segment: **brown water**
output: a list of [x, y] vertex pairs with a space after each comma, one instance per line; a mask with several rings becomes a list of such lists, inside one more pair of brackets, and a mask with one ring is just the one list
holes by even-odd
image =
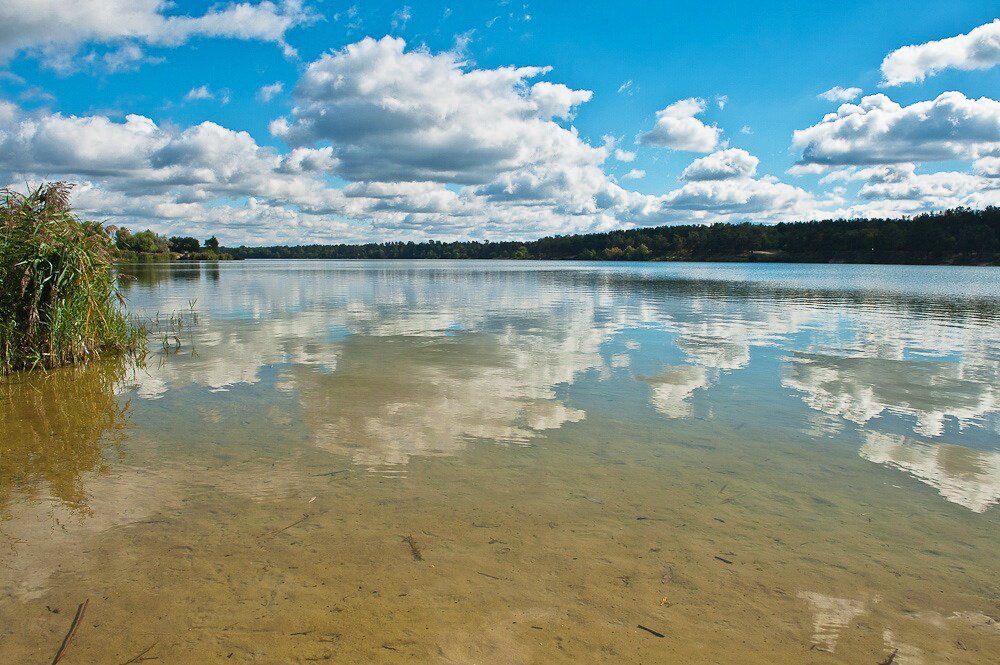
[[0, 385], [0, 662], [51, 663], [81, 603], [88, 602], [62, 663], [401, 662], [484, 663], [583, 662], [784, 663], [994, 663], [1000, 653], [997, 504], [1000, 493], [1000, 299], [996, 269], [862, 267], [485, 263], [248, 262], [222, 265], [146, 266], [127, 287], [132, 306], [156, 323], [145, 368], [111, 363], [15, 378]]

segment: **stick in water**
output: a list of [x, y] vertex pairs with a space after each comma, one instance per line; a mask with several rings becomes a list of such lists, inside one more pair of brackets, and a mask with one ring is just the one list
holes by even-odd
[[414, 539], [411, 534], [402, 539], [409, 547], [411, 552], [412, 558], [416, 561], [423, 561], [422, 554]]
[[85, 599], [85, 601], [79, 605], [70, 627], [63, 641], [52, 662], [52, 665], [57, 665], [64, 655], [83, 617], [85, 611], [89, 603], [89, 599]]
[[666, 636], [659, 632], [640, 624], [636, 626], [642, 630], [655, 636], [659, 638], [663, 638]]
[[145, 658], [146, 654], [154, 648], [158, 644], [155, 642], [141, 652], [121, 665], [131, 665], [135, 663], [139, 663], [145, 660], [150, 660], [156, 657]]

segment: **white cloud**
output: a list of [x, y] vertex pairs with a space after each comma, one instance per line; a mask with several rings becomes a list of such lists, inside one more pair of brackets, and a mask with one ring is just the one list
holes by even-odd
[[216, 98], [214, 94], [207, 86], [203, 85], [192, 89], [187, 92], [184, 97], [185, 101], [204, 100], [212, 99]]
[[819, 98], [831, 101], [853, 101], [862, 93], [862, 89], [857, 87], [844, 88], [840, 86], [835, 86], [816, 96]]
[[688, 182], [680, 188], [663, 196], [664, 208], [675, 213], [683, 211], [693, 215], [695, 220], [707, 213], [732, 216], [738, 219], [761, 218], [765, 220], [788, 219], [808, 219], [816, 216], [816, 205], [812, 195], [801, 189], [778, 181], [772, 178], [731, 178], [719, 180], [697, 180]]
[[[384, 181], [363, 178], [340, 189], [328, 185], [327, 175], [341, 171], [336, 146], [298, 146], [284, 154], [257, 144], [250, 135], [206, 122], [185, 129], [158, 125], [149, 118], [133, 114], [119, 122], [103, 116], [69, 116], [43, 112], [25, 113], [12, 104], [0, 105], [0, 178], [11, 184], [54, 176], [81, 183], [74, 202], [84, 214], [121, 224], [151, 226], [165, 233], [223, 233], [232, 242], [344, 241], [366, 239], [485, 237], [534, 237], [556, 233], [603, 230], [640, 225], [721, 221], [728, 218], [774, 220], [801, 217], [811, 212], [809, 194], [771, 178], [692, 182], [661, 196], [632, 193], [611, 182], [597, 163], [558, 162], [559, 152], [544, 164], [529, 164], [495, 175], [487, 184], [462, 186], [424, 180]], [[587, 148], [599, 163], [608, 149]], [[635, 170], [625, 180], [641, 175]]]
[[544, 81], [540, 81], [531, 86], [530, 97], [537, 105], [537, 113], [543, 118], [549, 118], [572, 119], [574, 108], [579, 105], [588, 101], [592, 98], [592, 92], [584, 90], [573, 90], [563, 84], [556, 84]]
[[964, 70], [985, 70], [1000, 64], [1000, 19], [995, 19], [990, 23], [980, 26], [965, 34], [916, 45], [905, 46], [888, 54], [882, 62], [883, 86], [896, 86], [908, 83], [920, 82], [949, 68]]
[[634, 85], [632, 80], [626, 80], [618, 87], [617, 91], [619, 94], [623, 94], [631, 96], [634, 91]]
[[278, 81], [271, 84], [268, 84], [261, 87], [258, 92], [258, 98], [262, 101], [267, 102], [271, 101], [274, 97], [282, 92], [284, 87], [282, 82]]
[[986, 169], [981, 173], [973, 174], [951, 171], [942, 171], [924, 174], [916, 172], [916, 165], [911, 163], [880, 165], [861, 168], [852, 166], [831, 171], [820, 180], [821, 185], [839, 182], [863, 182], [857, 193], [859, 203], [837, 211], [838, 216], [895, 216], [960, 207], [982, 208], [987, 206], [1000, 204], [1000, 180], [990, 177]]
[[109, 213], [172, 218], [177, 211], [217, 199], [252, 196], [301, 207], [327, 207], [344, 201], [340, 193], [325, 186], [317, 175], [335, 164], [330, 148], [302, 149], [283, 156], [268, 148], [259, 146], [248, 133], [233, 131], [208, 121], [183, 130], [161, 127], [148, 118], [131, 114], [121, 123], [102, 116], [69, 116], [43, 113], [25, 114], [14, 108], [11, 113], [0, 113], [0, 173], [9, 181], [36, 181], [44, 177], [68, 177], [79, 182], [99, 181], [99, 190], [110, 194], [107, 201], [118, 201], [119, 208]]
[[959, 92], [945, 92], [935, 99], [902, 106], [881, 94], [864, 97], [859, 104], [844, 104], [834, 113], [828, 114], [816, 125], [793, 133], [793, 146], [802, 150], [801, 163], [825, 165], [855, 165], [962, 159], [971, 159], [1000, 150], [1000, 102], [989, 98], [969, 99]]
[[[72, 69], [75, 65], [74, 56], [84, 44], [143, 43], [156, 46], [177, 46], [195, 37], [214, 37], [264, 41], [278, 44], [290, 55], [293, 51], [284, 38], [290, 28], [314, 21], [316, 16], [298, 0], [269, 1], [219, 4], [200, 16], [168, 15], [173, 3], [162, 0], [76, 0], [69, 2], [58, 0], [5, 0], [0, 5], [0, 63], [23, 51], [40, 56], [47, 65], [60, 69]], [[110, 57], [113, 65], [124, 57], [137, 55], [133, 52]]]
[[720, 110], [724, 110], [729, 101], [728, 95], [716, 95], [715, 100], [717, 105]]
[[631, 151], [628, 151], [618, 148], [614, 152], [614, 156], [617, 161], [624, 162], [631, 162], [635, 160], [637, 156], [635, 152]]
[[[85, 215], [169, 233], [222, 233], [228, 242], [278, 242], [474, 238], [521, 238], [657, 224], [709, 223], [731, 219], [773, 221], [815, 216], [816, 202], [807, 192], [767, 176], [758, 178], [743, 162], [756, 158], [737, 152], [713, 157], [733, 172], [727, 180], [690, 180], [675, 190], [656, 195], [626, 190], [603, 170], [616, 149], [613, 137], [593, 146], [572, 127], [570, 119], [591, 93], [536, 79], [550, 71], [545, 67], [474, 69], [453, 51], [435, 54], [424, 48], [408, 51], [402, 39], [367, 39], [326, 55], [307, 66], [294, 91], [295, 104], [289, 116], [272, 123], [273, 132], [291, 145], [283, 151], [258, 144], [250, 134], [207, 122], [183, 128], [133, 114], [120, 121], [103, 115], [74, 116], [44, 111], [30, 112], [0, 102], [0, 180], [13, 184], [58, 177], [80, 183], [75, 201]], [[619, 178], [623, 183], [645, 175], [637, 168]], [[708, 170], [709, 161], [689, 168], [688, 175]], [[193, 97], [224, 93], [195, 87]], [[348, 182], [333, 186], [333, 176]]]
[[1000, 178], [1000, 156], [987, 156], [979, 159], [974, 162], [973, 167], [975, 173], [981, 176], [995, 178]]
[[143, 63], [159, 63], [164, 59], [147, 56], [140, 47], [132, 43], [125, 43], [116, 48], [105, 53], [100, 57], [101, 65], [109, 72], [134, 71]]
[[827, 173], [830, 169], [830, 167], [821, 164], [811, 163], [797, 163], [786, 170], [788, 174], [799, 177], [809, 175], [817, 175]]
[[689, 181], [710, 180], [722, 180], [736, 178], [748, 178], [753, 176], [759, 163], [759, 159], [743, 149], [731, 148], [719, 151], [693, 161], [681, 174], [681, 179]]
[[295, 146], [332, 141], [341, 160], [340, 174], [350, 180], [425, 181], [483, 185], [506, 173], [530, 168], [541, 174], [554, 166], [556, 171], [570, 167], [597, 170], [608, 149], [593, 147], [580, 139], [575, 130], [562, 127], [554, 119], [570, 117], [576, 106], [590, 99], [591, 93], [544, 81], [532, 84], [528, 81], [549, 71], [543, 67], [504, 67], [487, 70], [467, 70], [454, 52], [432, 54], [425, 50], [406, 51], [404, 40], [388, 37], [377, 40], [368, 38], [329, 54], [310, 64], [294, 92], [297, 102], [291, 117], [272, 123], [272, 131]]
[[633, 169], [628, 172], [622, 176], [622, 179], [631, 180], [635, 180], [645, 178], [647, 174], [645, 170], [639, 169]]
[[967, 173], [945, 171], [918, 175], [913, 164], [904, 164], [891, 167], [878, 167], [861, 171], [868, 179], [858, 192], [860, 199], [874, 201], [909, 201], [916, 207], [929, 210], [966, 206], [979, 208], [1000, 204], [1000, 182]]
[[638, 140], [641, 144], [695, 152], [710, 152], [717, 146], [722, 129], [714, 126], [708, 126], [694, 116], [706, 111], [706, 103], [704, 99], [696, 98], [688, 98], [673, 103], [656, 113], [657, 119], [654, 128], [648, 132], [639, 136]]

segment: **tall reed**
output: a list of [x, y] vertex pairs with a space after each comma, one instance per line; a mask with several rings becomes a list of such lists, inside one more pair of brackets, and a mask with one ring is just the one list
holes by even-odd
[[105, 355], [142, 352], [146, 339], [145, 331], [127, 316], [124, 299], [118, 288], [113, 262], [115, 257], [110, 227], [80, 219], [70, 210], [69, 197], [72, 185], [57, 181], [22, 193], [8, 189], [0, 190], [0, 374], [35, 368], [49, 368], [86, 361]]

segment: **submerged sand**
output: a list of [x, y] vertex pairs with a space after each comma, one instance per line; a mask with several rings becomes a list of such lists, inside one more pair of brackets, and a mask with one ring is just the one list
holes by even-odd
[[[920, 380], [899, 364], [873, 372], [860, 361], [834, 362], [820, 333], [790, 352], [782, 330], [813, 325], [785, 317], [766, 330], [750, 320], [739, 347], [734, 330], [677, 329], [680, 314], [657, 300], [624, 304], [619, 316], [594, 300], [590, 284], [570, 297], [499, 313], [496, 295], [479, 303], [479, 318], [416, 302], [376, 316], [358, 304], [385, 301], [386, 292], [323, 302], [324, 313], [283, 312], [242, 319], [204, 313], [179, 354], [156, 353], [144, 370], [105, 363], [2, 385], [0, 466], [0, 661], [51, 662], [82, 603], [88, 604], [61, 663], [386, 662], [499, 663], [588, 662], [989, 664], [1000, 651], [996, 451], [988, 442], [993, 411], [968, 368], [959, 384], [948, 367], [921, 366]], [[657, 311], [645, 320], [671, 320], [672, 333], [635, 326], [639, 304]], [[993, 345], [983, 347], [977, 376], [997, 358]], [[890, 376], [867, 404], [856, 385], [872, 385]], [[900, 415], [894, 430], [884, 427], [887, 412]], [[936, 401], [925, 384], [950, 390]], [[925, 429], [941, 413], [941, 435]]]

